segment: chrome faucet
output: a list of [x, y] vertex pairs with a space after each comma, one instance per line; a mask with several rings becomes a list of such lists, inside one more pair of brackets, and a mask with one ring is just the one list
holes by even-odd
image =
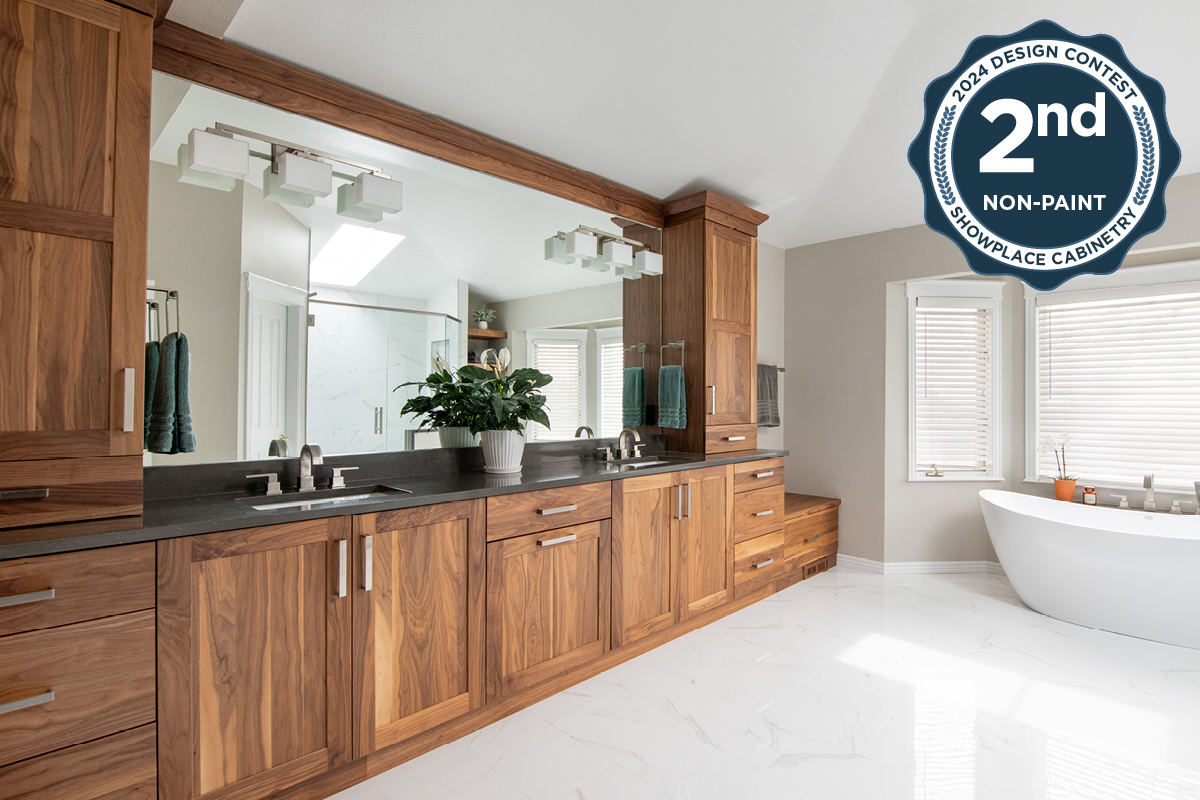
[[594, 438], [594, 431], [590, 427], [585, 425], [581, 425], [576, 429], [575, 434], [575, 438], [581, 438], [581, 433], [585, 431], [587, 432], [587, 438]]
[[1144, 477], [1145, 500], [1143, 510], [1149, 512], [1157, 511], [1156, 506], [1154, 490], [1154, 477], [1153, 473], [1147, 473]]
[[[618, 446], [621, 459], [641, 456], [641, 443], [640, 434], [635, 430], [631, 428], [625, 428], [621, 430], [618, 439]], [[632, 436], [632, 444], [627, 438]]]
[[305, 444], [301, 450], [299, 462], [299, 492], [311, 492], [315, 490], [314, 478], [312, 469], [314, 465], [321, 465], [323, 461], [322, 452], [320, 446], [315, 444]]

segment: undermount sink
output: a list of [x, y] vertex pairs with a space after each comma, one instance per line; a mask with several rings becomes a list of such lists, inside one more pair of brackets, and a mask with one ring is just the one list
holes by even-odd
[[273, 497], [263, 495], [249, 498], [241, 498], [237, 501], [256, 511], [269, 511], [292, 508], [315, 509], [375, 501], [399, 494], [411, 493], [411, 490], [385, 485], [339, 489], [321, 490], [306, 493], [293, 492]]
[[611, 468], [615, 468], [624, 471], [634, 470], [657, 466], [672, 465], [686, 463], [687, 459], [665, 458], [650, 456], [637, 459], [615, 460], [606, 464]]

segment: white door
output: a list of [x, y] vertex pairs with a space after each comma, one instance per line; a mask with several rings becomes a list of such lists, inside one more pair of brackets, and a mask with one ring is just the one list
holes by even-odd
[[249, 413], [247, 421], [249, 448], [246, 459], [267, 459], [270, 442], [287, 433], [288, 411], [288, 306], [256, 297], [252, 301], [248, 338], [248, 368], [247, 405]]

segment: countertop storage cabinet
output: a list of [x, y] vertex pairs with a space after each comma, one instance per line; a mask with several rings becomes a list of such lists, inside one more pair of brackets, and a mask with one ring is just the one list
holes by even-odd
[[[0, 461], [26, 461], [19, 470], [9, 467], [0, 485], [0, 527], [136, 514], [141, 512], [140, 455], [142, 451], [143, 317], [146, 268], [152, 18], [100, 0], [0, 0], [0, 294], [6, 302], [0, 317]], [[56, 458], [87, 461], [79, 470], [55, 462]]]

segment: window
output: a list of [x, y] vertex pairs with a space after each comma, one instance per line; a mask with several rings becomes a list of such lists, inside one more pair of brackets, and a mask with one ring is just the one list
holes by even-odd
[[998, 409], [1000, 360], [998, 326], [1003, 283], [994, 281], [925, 281], [908, 283], [910, 364], [910, 480], [984, 480], [1001, 478]]
[[[1052, 452], [1040, 452], [1039, 443], [1068, 434], [1067, 471], [1086, 483], [1114, 487], [1141, 487], [1144, 473], [1154, 472], [1157, 488], [1190, 490], [1200, 475], [1200, 283], [1186, 282], [1163, 285], [1132, 285], [1075, 292], [1027, 293], [1027, 390], [1030, 394], [1027, 416], [1027, 480], [1037, 480], [1057, 473]], [[1150, 275], [1177, 272], [1179, 267], [1149, 271]]]
[[624, 345], [622, 335], [622, 328], [598, 329], [597, 334], [597, 346], [599, 353], [600, 368], [599, 381], [599, 428], [596, 432], [597, 436], [604, 438], [618, 436], [623, 427], [623, 408], [622, 403], [624, 375]]
[[551, 424], [549, 429], [535, 422], [529, 426], [528, 438], [532, 441], [558, 441], [572, 439], [577, 428], [585, 422], [584, 382], [586, 330], [564, 329], [533, 331], [528, 332], [528, 362], [532, 367], [552, 376], [553, 381], [542, 390], [547, 398], [546, 411]]

